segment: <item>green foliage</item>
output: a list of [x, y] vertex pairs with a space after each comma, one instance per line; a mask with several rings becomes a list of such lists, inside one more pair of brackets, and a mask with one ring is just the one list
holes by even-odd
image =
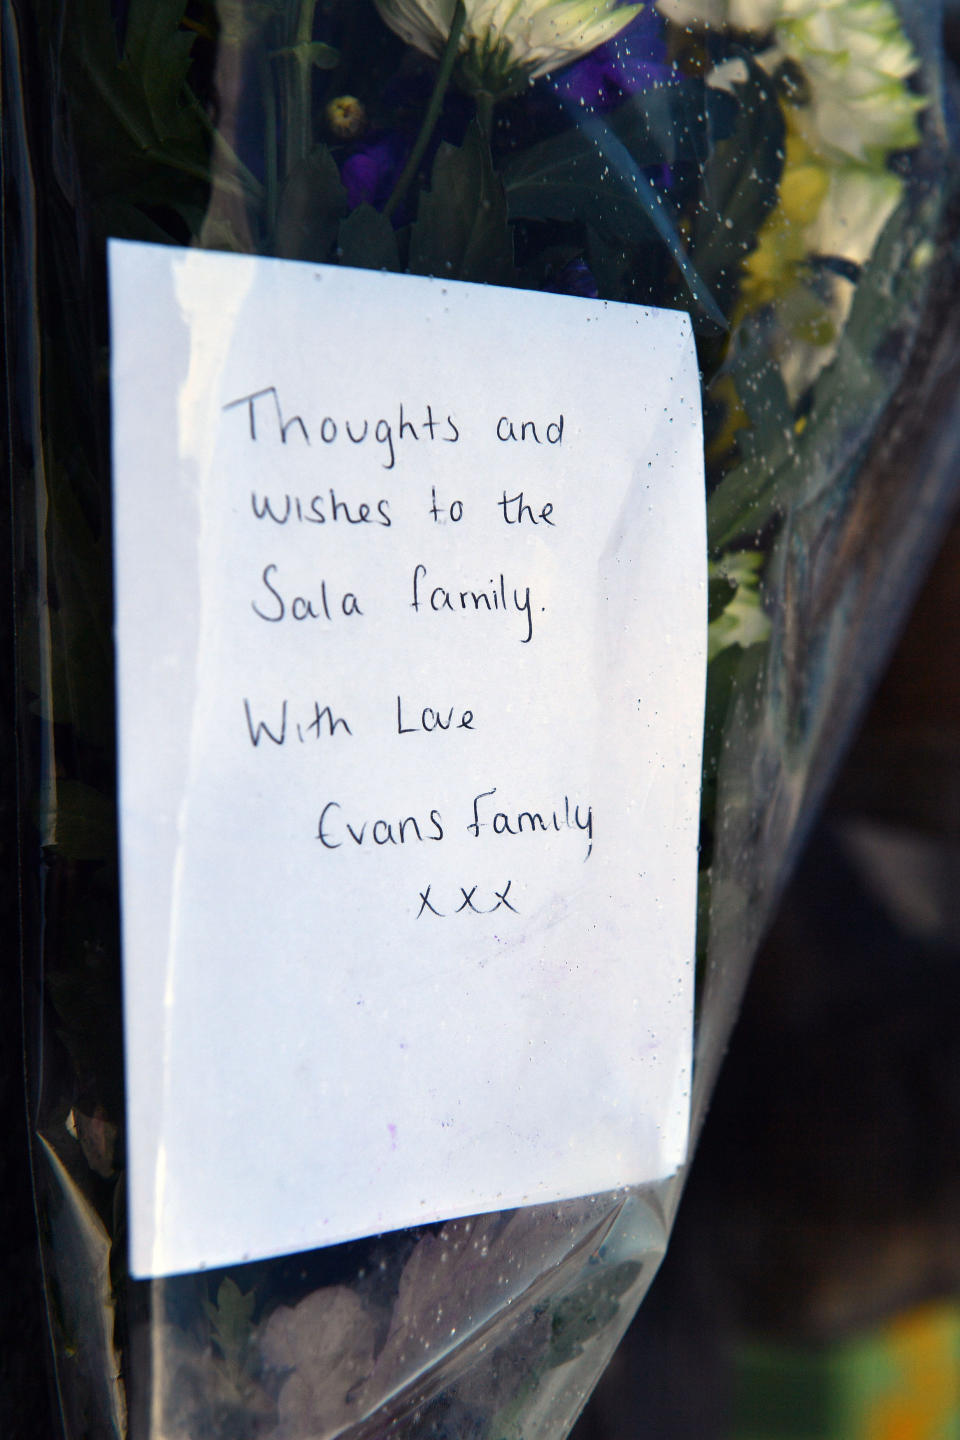
[[[640, 243], [649, 238], [649, 223], [628, 192], [612, 178], [610, 165], [600, 149], [577, 128], [536, 144], [505, 165], [502, 172], [511, 218], [573, 220], [592, 225], [603, 235], [623, 243]], [[647, 129], [641, 109], [630, 101], [611, 126], [611, 133], [623, 142], [637, 164], [646, 165], [662, 162], [663, 150]]]
[[740, 462], [724, 479], [711, 498], [708, 510], [708, 531], [711, 549], [717, 553], [742, 535], [756, 540], [769, 515], [764, 502], [774, 475], [785, 466], [794, 467], [797, 448], [795, 417], [777, 364], [764, 345], [762, 331], [756, 323], [744, 322], [740, 327], [725, 369], [732, 375], [737, 395], [751, 423], [736, 433]]
[[841, 473], [845, 463], [853, 461], [900, 376], [909, 345], [913, 322], [928, 282], [927, 266], [912, 262], [925, 243], [939, 199], [932, 191], [919, 209], [903, 204], [891, 217], [871, 257], [860, 274], [851, 310], [832, 363], [823, 371], [812, 390], [803, 423], [797, 426], [775, 360], [764, 351], [761, 330], [744, 326], [739, 351], [730, 364], [741, 400], [751, 421], [751, 430], [737, 432], [742, 461], [725, 476], [708, 501], [708, 534], [715, 553], [732, 545], [739, 536], [755, 537], [788, 508], [808, 504]]
[[434, 161], [430, 190], [422, 192], [416, 218], [410, 230], [409, 271], [414, 274], [506, 285], [515, 280], [512, 232], [507, 222], [507, 205], [502, 182], [494, 171], [489, 144], [475, 122], [468, 130], [463, 147], [441, 144]]
[[236, 1382], [244, 1370], [252, 1332], [252, 1319], [255, 1303], [254, 1290], [244, 1294], [230, 1277], [223, 1279], [218, 1289], [215, 1304], [206, 1298], [202, 1303], [211, 1327], [211, 1335], [224, 1360], [229, 1375]]
[[697, 270], [729, 317], [738, 294], [743, 262], [755, 247], [761, 224], [776, 203], [784, 159], [785, 123], [773, 83], [754, 61], [747, 59], [747, 80], [733, 87], [738, 106], [732, 132], [713, 147], [702, 172], [702, 188], [693, 228], [691, 257]]
[[165, 141], [178, 136], [184, 129], [184, 121], [192, 134], [193, 127], [184, 103], [187, 78], [195, 36], [191, 30], [180, 28], [185, 9], [184, 0], [132, 0], [127, 13], [123, 64], [143, 94], [157, 138]]
[[75, 0], [69, 8], [69, 44], [62, 46], [62, 86], [69, 97], [73, 136], [82, 157], [84, 184], [94, 203], [121, 198], [126, 204], [144, 202], [179, 210], [196, 204], [209, 180], [209, 134], [186, 87], [196, 34], [181, 27], [186, 0], [130, 0], [123, 55], [119, 54], [109, 0]]
[[281, 193], [276, 225], [274, 248], [276, 255], [285, 258], [322, 262], [328, 259], [341, 225], [348, 212], [347, 194], [341, 182], [338, 168], [327, 146], [320, 145], [293, 168]]
[[643, 246], [656, 237], [666, 247], [699, 309], [713, 324], [725, 329], [726, 322], [706, 282], [688, 256], [678, 230], [678, 217], [644, 171], [656, 165], [699, 162], [708, 149], [709, 104], [700, 89], [698, 110], [693, 106], [691, 86], [679, 85], [661, 93], [652, 105], [646, 95], [626, 101], [607, 122], [587, 113], [578, 118], [578, 126], [529, 148], [503, 168], [511, 218], [574, 221], [590, 226], [603, 241], [623, 248]]
[[401, 266], [398, 242], [392, 224], [384, 215], [368, 204], [361, 204], [349, 214], [339, 227], [337, 242], [337, 255], [341, 264], [354, 267], [398, 272]]
[[554, 1310], [551, 1323], [551, 1341], [548, 1364], [550, 1368], [567, 1363], [582, 1353], [585, 1345], [600, 1331], [615, 1319], [619, 1311], [621, 1298], [639, 1276], [642, 1266], [636, 1261], [626, 1261], [611, 1267], [601, 1267], [583, 1283], [559, 1301]]
[[[588, 133], [580, 116], [569, 128], [520, 152], [502, 167], [512, 216], [589, 219], [590, 215], [577, 207], [572, 197], [589, 205], [612, 198], [606, 192], [616, 189], [616, 176], [596, 139]], [[701, 81], [688, 80], [626, 100], [604, 122], [604, 131], [623, 146], [635, 166], [645, 168], [662, 165], [699, 164], [709, 155], [711, 133], [715, 123], [730, 126], [730, 97], [709, 94]]]
[[[762, 693], [762, 681], [768, 650], [765, 644], [753, 644], [744, 649], [738, 644], [731, 644], [720, 650], [709, 665], [705, 710], [702, 778], [700, 852], [700, 869], [702, 873], [709, 868], [712, 858], [718, 778], [725, 736], [729, 736], [728, 721], [736, 697], [756, 697]], [[708, 915], [710, 903], [709, 884], [705, 883], [697, 923]], [[698, 949], [702, 951], [706, 937], [704, 931], [698, 934]]]

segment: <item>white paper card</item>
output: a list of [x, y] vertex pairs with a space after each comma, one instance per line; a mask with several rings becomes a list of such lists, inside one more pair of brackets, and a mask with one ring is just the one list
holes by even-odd
[[438, 1219], [571, 1197], [665, 1177], [683, 1161], [687, 1141], [699, 781], [706, 643], [705, 530], [699, 383], [690, 323], [681, 313], [276, 260], [110, 243], [121, 837], [132, 1271], [153, 1276], [291, 1252]]

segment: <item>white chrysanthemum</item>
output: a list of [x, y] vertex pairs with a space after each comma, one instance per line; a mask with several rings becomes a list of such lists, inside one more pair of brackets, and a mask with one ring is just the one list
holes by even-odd
[[[660, 0], [659, 8], [676, 22], [747, 30], [769, 43], [756, 58], [772, 76], [783, 70], [794, 86], [796, 98], [783, 100], [787, 128], [785, 160], [777, 205], [760, 230], [757, 247], [746, 260], [742, 297], [744, 308], [773, 307], [780, 323], [780, 368], [790, 396], [800, 395], [832, 357], [853, 298], [853, 283], [823, 271], [814, 280], [809, 269], [813, 256], [837, 257], [859, 266], [867, 261], [902, 195], [903, 183], [887, 166], [890, 154], [919, 144], [916, 114], [928, 103], [906, 84], [919, 65], [892, 0]], [[714, 83], [727, 84], [735, 75], [715, 72]]]
[[[613, 38], [642, 8], [642, 4], [620, 4], [618, 0], [465, 0], [466, 17], [459, 47], [463, 74], [472, 88], [501, 94], [530, 79], [555, 71]], [[448, 42], [457, 0], [375, 0], [382, 18], [405, 42], [437, 59]]]
[[798, 123], [806, 141], [822, 153], [826, 148], [855, 161], [883, 164], [888, 152], [917, 144], [916, 113], [926, 103], [904, 83], [918, 68], [917, 56], [902, 28], [893, 0], [662, 0], [659, 8], [679, 23], [725, 24], [773, 39], [771, 47], [758, 58], [771, 73], [785, 59], [801, 67], [809, 89], [809, 103], [797, 112]]
[[[778, 48], [802, 65], [812, 91], [806, 127], [808, 142], [815, 136], [819, 143], [855, 160], [883, 162], [890, 151], [917, 144], [916, 113], [926, 102], [911, 92], [903, 82], [917, 70], [917, 58], [888, 0], [786, 0], [775, 30]], [[738, 9], [746, 9], [746, 0], [734, 0]]]

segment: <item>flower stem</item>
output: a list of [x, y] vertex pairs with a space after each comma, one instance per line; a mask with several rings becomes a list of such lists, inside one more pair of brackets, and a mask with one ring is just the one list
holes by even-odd
[[439, 117], [445, 92], [458, 55], [459, 43], [466, 17], [464, 0], [457, 0], [451, 23], [450, 34], [441, 59], [434, 87], [427, 110], [409, 158], [383, 210], [383, 214], [389, 218], [404, 196], [418, 169]]
[[312, 148], [312, 63], [309, 57], [308, 47], [312, 38], [316, 0], [301, 0], [294, 42], [295, 52], [293, 59], [296, 81], [293, 100], [294, 114], [292, 156], [288, 163], [288, 170], [295, 163], [308, 155]]
[[481, 131], [485, 138], [489, 141], [492, 133], [494, 98], [488, 91], [479, 91], [476, 95], [477, 120]]
[[284, 154], [283, 175], [287, 177], [299, 162], [311, 152], [313, 139], [312, 120], [312, 65], [309, 48], [312, 40], [314, 20], [317, 0], [286, 0], [285, 15], [281, 28], [281, 45], [271, 58], [279, 59], [282, 65], [282, 108], [284, 132]]
[[269, 52], [261, 48], [259, 58], [261, 88], [264, 111], [265, 195], [265, 229], [272, 246], [278, 207], [279, 183], [277, 105], [277, 99], [272, 67], [274, 62]]

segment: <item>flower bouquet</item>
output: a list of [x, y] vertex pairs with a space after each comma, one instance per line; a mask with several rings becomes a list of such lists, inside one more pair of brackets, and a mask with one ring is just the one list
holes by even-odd
[[40, 1226], [63, 1435], [181, 1440], [433, 1434], [495, 1440], [566, 1433], [650, 1282], [668, 1239], [682, 1178], [446, 1220], [206, 1270], [131, 1278], [127, 1270], [127, 1198], [116, 814], [107, 240], [122, 240], [521, 290], [688, 314], [696, 340], [702, 403], [708, 538], [707, 690], [700, 813], [692, 1131], [700, 1124], [755, 948], [811, 814], [923, 568], [956, 474], [960, 432], [935, 406], [955, 394], [960, 358], [954, 311], [958, 269], [949, 238], [956, 183], [936, 6], [861, 0], [316, 0], [5, 0], [4, 260], [6, 317], [15, 345], [10, 400], [14, 506], [25, 1045]]

